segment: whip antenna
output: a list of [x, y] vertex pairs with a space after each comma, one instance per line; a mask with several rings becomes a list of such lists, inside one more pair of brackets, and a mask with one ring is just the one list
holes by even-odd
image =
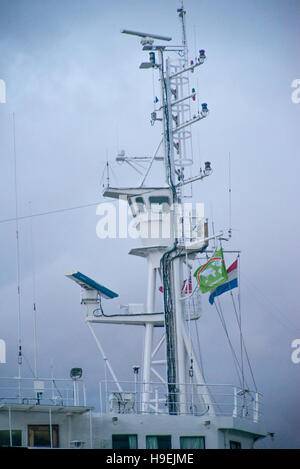
[[232, 234], [232, 198], [231, 179], [231, 155], [229, 151], [228, 166], [229, 166], [228, 173], [228, 194], [229, 200], [228, 198], [229, 208], [229, 225], [228, 234], [230, 238]]
[[19, 229], [18, 206], [17, 178], [17, 161], [16, 146], [15, 123], [15, 115], [13, 112], [13, 146], [14, 168], [14, 180], [15, 202], [15, 213], [16, 245], [16, 250], [17, 272], [17, 283], [18, 305], [18, 367], [19, 389], [19, 396], [21, 399], [21, 391], [20, 387], [21, 383], [21, 376], [22, 354], [21, 331], [21, 303], [20, 280], [20, 260], [19, 237]]

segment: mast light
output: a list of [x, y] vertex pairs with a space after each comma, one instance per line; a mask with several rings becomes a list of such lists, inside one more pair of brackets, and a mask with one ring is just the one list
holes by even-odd
[[149, 58], [150, 62], [154, 68], [155, 64], [155, 54], [154, 52], [150, 52], [149, 54]]
[[203, 117], [206, 117], [209, 111], [207, 105], [207, 103], [203, 103], [201, 104], [202, 108], [202, 112], [201, 113]]
[[205, 50], [203, 49], [202, 48], [199, 52], [199, 60], [200, 64], [203, 64], [206, 58]]
[[116, 158], [116, 161], [120, 164], [125, 162], [125, 151], [123, 150], [121, 150], [118, 154]]
[[205, 175], [209, 175], [210, 174], [212, 170], [211, 166], [211, 162], [207, 161], [206, 163], [205, 161], [205, 167], [204, 171]]

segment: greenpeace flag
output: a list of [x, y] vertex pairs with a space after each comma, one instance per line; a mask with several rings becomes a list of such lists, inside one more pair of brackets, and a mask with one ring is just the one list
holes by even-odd
[[214, 304], [214, 298], [238, 286], [238, 261], [236, 258], [236, 261], [227, 269], [227, 273], [228, 279], [223, 283], [215, 288], [211, 293], [209, 297], [209, 300], [210, 304]]

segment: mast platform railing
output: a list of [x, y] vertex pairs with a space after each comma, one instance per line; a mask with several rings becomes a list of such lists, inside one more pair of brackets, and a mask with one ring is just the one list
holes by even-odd
[[[262, 413], [262, 394], [258, 392], [245, 389], [229, 384], [206, 384], [200, 385], [193, 383], [186, 383], [184, 384], [176, 384], [175, 388], [178, 399], [178, 410], [177, 414], [208, 417], [213, 415], [218, 416], [228, 416], [251, 420], [256, 423], [260, 420]], [[147, 383], [127, 381], [120, 381], [123, 391], [117, 390], [114, 381], [101, 381], [99, 384], [100, 398], [100, 409], [101, 413], [123, 414], [170, 414], [168, 405], [171, 395], [168, 391], [168, 385], [160, 382], [153, 382]], [[179, 396], [177, 390], [185, 388], [186, 403], [179, 402]], [[149, 392], [142, 392], [146, 384]], [[206, 405], [209, 400], [211, 405]], [[145, 401], [145, 395], [149, 397]]]

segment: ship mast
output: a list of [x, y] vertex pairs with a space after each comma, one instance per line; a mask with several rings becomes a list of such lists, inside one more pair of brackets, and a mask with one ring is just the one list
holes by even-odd
[[[176, 63], [172, 63], [168, 57], [164, 62], [165, 46], [158, 49], [160, 59], [158, 67], [160, 72], [161, 92], [161, 98], [163, 110], [163, 117], [162, 121], [164, 142], [166, 181], [171, 190], [174, 210], [171, 211], [171, 223], [174, 227], [178, 218], [178, 206], [183, 212], [183, 185], [174, 183], [176, 174], [184, 178], [185, 167], [193, 164], [192, 156], [188, 156], [187, 142], [192, 138], [189, 128], [192, 123], [190, 109], [190, 100], [194, 98], [195, 89], [189, 94], [189, 72], [194, 70], [194, 61], [188, 68], [188, 52], [185, 23], [185, 12], [182, 1], [182, 6], [178, 11], [182, 29], [182, 46], [179, 52], [182, 58]], [[184, 414], [188, 412], [186, 390], [185, 384], [194, 373], [194, 366], [193, 353], [184, 342], [186, 336], [181, 286], [183, 281], [183, 275], [184, 249], [179, 247], [179, 239], [180, 233], [174, 231], [173, 245], [162, 255], [161, 264], [163, 282], [165, 325], [169, 414]], [[199, 369], [197, 369], [197, 374], [202, 385], [204, 382]], [[197, 120], [206, 116], [205, 111]], [[202, 50], [202, 60], [204, 55]]]
[[[116, 159], [118, 163], [127, 163], [142, 176], [140, 183], [133, 187], [111, 187], [108, 180], [102, 196], [119, 200], [119, 204], [125, 202], [127, 217], [127, 201], [132, 213], [134, 222], [138, 229], [141, 246], [131, 249], [129, 254], [142, 257], [147, 261], [147, 293], [146, 306], [136, 303], [125, 305], [127, 313], [111, 314], [103, 310], [102, 299], [111, 300], [119, 295], [79, 272], [72, 272], [66, 276], [81, 286], [81, 302], [86, 312], [86, 321], [105, 364], [105, 394], [108, 395], [107, 371], [112, 376], [113, 389], [109, 396], [109, 408], [112, 413], [170, 414], [179, 416], [192, 415], [207, 417], [215, 418], [215, 402], [210, 393], [210, 386], [205, 382], [193, 348], [191, 329], [191, 322], [199, 319], [202, 313], [200, 289], [192, 275], [194, 268], [193, 262], [207, 249], [210, 240], [225, 239], [222, 232], [209, 236], [203, 211], [194, 210], [192, 203], [187, 204], [185, 188], [211, 174], [211, 162], [205, 162], [205, 166], [198, 174], [186, 176], [187, 167], [192, 174], [193, 157], [190, 126], [207, 117], [209, 111], [206, 103], [202, 103], [197, 113], [192, 115], [193, 102], [196, 98], [196, 90], [190, 87], [190, 77], [206, 59], [205, 51], [201, 49], [198, 56], [189, 61], [185, 21], [186, 13], [182, 2], [178, 11], [182, 32], [182, 45], [172, 45], [170, 37], [128, 30], [120, 31], [141, 38], [142, 49], [149, 53], [149, 61], [141, 63], [140, 68], [158, 71], [160, 87], [160, 99], [154, 98], [154, 109], [151, 115], [151, 125], [161, 122], [161, 139], [153, 155], [127, 156], [124, 150], [120, 151]], [[145, 331], [141, 382], [138, 378], [140, 364], [134, 364], [134, 393], [127, 383], [121, 384], [93, 328], [93, 324], [110, 324], [142, 326]], [[147, 185], [150, 171], [156, 163], [163, 165], [164, 184], [160, 185]], [[234, 387], [234, 402], [233, 417], [237, 417], [238, 397], [243, 398], [242, 416], [245, 417], [245, 396], [250, 394], [249, 388], [238, 391]], [[163, 293], [163, 311], [156, 311], [156, 291]], [[256, 391], [254, 402], [254, 422], [258, 422], [258, 394]], [[157, 356], [165, 347], [163, 359]], [[154, 334], [155, 330], [162, 335], [154, 345], [158, 334]], [[241, 334], [241, 348], [245, 345]], [[138, 387], [141, 394], [141, 400], [137, 393]], [[142, 174], [141, 165], [146, 165]], [[151, 381], [154, 374], [156, 381]]]
[[[183, 7], [177, 10], [182, 25], [182, 45], [172, 45], [170, 37], [129, 30], [124, 30], [120, 32], [141, 38], [142, 50], [149, 52], [149, 60], [140, 65], [140, 69], [153, 69], [159, 72], [160, 90], [160, 100], [155, 99], [155, 108], [151, 115], [151, 123], [162, 122], [162, 139], [153, 157], [128, 157], [122, 150], [117, 157], [118, 163], [127, 163], [139, 172], [141, 164], [147, 164], [139, 187], [106, 187], [103, 196], [117, 199], [127, 199], [140, 228], [142, 247], [131, 249], [130, 254], [147, 258], [148, 272], [146, 312], [142, 305], [128, 305], [129, 314], [134, 306], [134, 315], [95, 315], [97, 298], [86, 318], [87, 324], [100, 323], [142, 325], [146, 328], [144, 343], [141, 412], [146, 413], [158, 411], [153, 402], [153, 385], [151, 379], [153, 373], [167, 388], [168, 413], [174, 415], [183, 415], [194, 412], [196, 406], [198, 413], [214, 412], [211, 400], [194, 353], [191, 338], [188, 333], [187, 322], [198, 318], [201, 313], [201, 300], [199, 288], [183, 293], [182, 286], [185, 281], [189, 284], [191, 274], [189, 264], [198, 252], [202, 252], [208, 245], [207, 225], [202, 214], [198, 216], [191, 209], [185, 214], [184, 199], [184, 191], [187, 186], [210, 175], [211, 170], [209, 161], [205, 164], [205, 168], [193, 177], [186, 177], [185, 172], [186, 168], [192, 168], [193, 160], [190, 150], [191, 134], [190, 126], [208, 116], [207, 104], [203, 102], [201, 111], [191, 117], [191, 104], [196, 98], [195, 88], [190, 89], [189, 75], [205, 62], [205, 51], [200, 49], [198, 57], [188, 63], [188, 52], [185, 25], [185, 11]], [[166, 183], [162, 186], [146, 186], [146, 180], [154, 162], [163, 162]], [[164, 299], [164, 313], [155, 311], [155, 300], [158, 277], [162, 282], [162, 288]], [[154, 328], [163, 328], [163, 334], [158, 344], [154, 347]], [[165, 344], [165, 360], [156, 360], [156, 354]], [[165, 364], [166, 379], [157, 367]], [[197, 304], [192, 307], [190, 302], [195, 300]], [[157, 402], [156, 406], [163, 406], [163, 402]], [[194, 396], [191, 401], [188, 391]], [[115, 382], [117, 377], [111, 373]], [[138, 312], [136, 306], [141, 307]]]

